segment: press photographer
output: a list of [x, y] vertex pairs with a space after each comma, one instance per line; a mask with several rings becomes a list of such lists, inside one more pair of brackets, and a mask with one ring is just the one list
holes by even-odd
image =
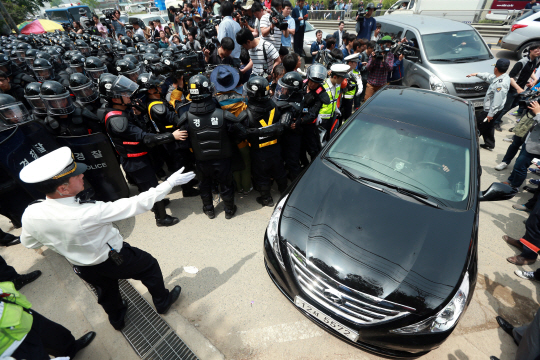
[[221, 43], [214, 44], [214, 48], [212, 50], [207, 40], [204, 51], [205, 61], [207, 64], [216, 65], [224, 64], [234, 66], [234, 62], [231, 54], [234, 49], [234, 40], [228, 37], [222, 39]]
[[363, 9], [359, 9], [357, 13], [356, 19], [357, 23], [356, 25], [357, 39], [367, 39], [368, 41], [372, 39], [372, 35], [376, 28], [377, 23], [374, 17], [372, 17], [375, 7], [373, 3], [369, 3], [366, 8], [366, 12], [363, 11]]
[[236, 18], [240, 25], [248, 29], [257, 37], [260, 32], [260, 20], [263, 15], [262, 9], [262, 5], [260, 3], [253, 0], [248, 0], [245, 5], [242, 5], [242, 15], [238, 14]]
[[380, 45], [380, 50], [374, 51], [372, 54], [366, 67], [368, 71], [367, 86], [365, 96], [365, 100], [367, 100], [375, 93], [387, 83], [388, 73], [393, 70], [394, 54], [390, 51], [394, 42], [390, 36], [385, 36], [378, 41]]
[[271, 13], [263, 15], [260, 21], [261, 25], [261, 34], [263, 39], [267, 41], [271, 42], [278, 51], [281, 47], [282, 31], [288, 29], [288, 22], [284, 20], [284, 17], [281, 13], [283, 4], [281, 0], [272, 0], [271, 5]]

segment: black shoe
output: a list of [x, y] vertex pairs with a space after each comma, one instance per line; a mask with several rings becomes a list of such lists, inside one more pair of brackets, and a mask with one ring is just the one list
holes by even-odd
[[179, 298], [181, 291], [181, 287], [179, 286], [175, 286], [171, 292], [169, 294], [168, 304], [165, 308], [160, 311], [156, 311], [160, 314], [163, 314], [167, 313], [170, 308], [175, 301]]
[[77, 352], [88, 346], [94, 339], [96, 335], [96, 332], [92, 331], [87, 333], [78, 339], [76, 341], [76, 346]]
[[213, 207], [211, 210], [205, 210], [203, 206], [203, 212], [207, 215], [209, 219], [214, 219], [215, 217], [215, 212]]
[[514, 326], [510, 324], [510, 323], [500, 316], [497, 316], [496, 319], [497, 322], [503, 331], [510, 335], [513, 339], [513, 332]]
[[126, 324], [125, 323], [125, 318], [127, 314], [128, 308], [128, 304], [127, 300], [123, 299], [122, 298], [123, 310], [122, 308], [123, 314], [121, 324], [118, 326], [112, 326], [116, 329], [114, 330], [122, 331], [124, 328]]
[[523, 189], [524, 190], [530, 193], [534, 193], [533, 194], [537, 192], [538, 188], [536, 188], [528, 186], [524, 186]]
[[156, 219], [156, 225], [159, 227], [166, 226], [164, 227], [172, 226], [178, 223], [179, 223], [179, 219], [175, 217], [169, 216], [171, 215], [165, 215], [167, 216], [163, 219]]
[[200, 190], [192, 188], [182, 189], [183, 197], [192, 197], [199, 196], [200, 194]]
[[20, 244], [20, 237], [12, 235], [13, 234], [7, 233], [2, 233], [4, 234], [0, 240], [0, 246], [6, 246], [6, 247], [15, 245]]
[[270, 197], [265, 199], [261, 196], [256, 198], [256, 201], [263, 206], [273, 207], [274, 206], [273, 199]]
[[39, 270], [37, 270], [27, 274], [20, 275], [11, 281], [15, 284], [14, 285], [16, 290], [19, 290], [26, 285], [32, 282], [41, 276], [42, 272]]
[[494, 149], [494, 147], [489, 146], [485, 144], [480, 144], [480, 147], [487, 150], [491, 150], [490, 151]]
[[237, 206], [235, 204], [232, 210], [226, 210], [225, 213], [225, 218], [227, 219], [231, 219], [235, 214], [237, 210]]
[[502, 132], [502, 129], [500, 125], [498, 124], [495, 125], [495, 130], [501, 132]]
[[500, 359], [494, 356], [490, 356], [490, 360], [498, 360]]

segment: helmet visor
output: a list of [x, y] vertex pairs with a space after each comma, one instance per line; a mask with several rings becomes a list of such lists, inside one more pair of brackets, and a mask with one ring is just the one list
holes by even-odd
[[279, 81], [278, 82], [276, 85], [276, 88], [274, 94], [274, 98], [277, 100], [288, 100], [290, 96], [291, 90], [286, 87], [281, 85]]
[[14, 51], [16, 52], [18, 58], [22, 61], [24, 61], [25, 57], [25, 54], [26, 50], [18, 50]]
[[54, 70], [51, 68], [34, 68], [33, 70], [37, 80], [40, 82], [54, 78]]
[[101, 67], [103, 68], [95, 69], [85, 69], [86, 72], [88, 76], [92, 81], [97, 82], [102, 74], [108, 72], [106, 67]]
[[70, 66], [75, 72], [82, 73], [84, 72], [84, 66], [80, 64], [70, 64]]
[[130, 80], [134, 82], [136, 82], [138, 79], [141, 73], [143, 73], [142, 66], [137, 65], [136, 68], [136, 69], [124, 72], [120, 72], [119, 74], [124, 76], [126, 77]]
[[131, 97], [138, 88], [138, 85], [133, 81], [129, 79], [122, 75], [121, 74], [113, 84], [111, 91], [114, 97], [124, 97], [122, 96]]
[[36, 114], [45, 115], [47, 114], [47, 107], [39, 95], [36, 95], [32, 96], [25, 96], [28, 102], [31, 106], [33, 110]]
[[51, 115], [65, 115], [71, 113], [75, 110], [72, 99], [68, 91], [64, 93], [59, 95], [41, 95], [42, 100], [43, 100], [47, 107], [48, 113]]
[[79, 102], [84, 103], [89, 103], [97, 99], [99, 95], [96, 90], [92, 82], [88, 82], [88, 83], [78, 87], [70, 87], [71, 90], [76, 97]]
[[12, 62], [16, 64], [18, 66], [22, 66], [20, 65], [24, 64], [24, 60], [22, 60], [16, 56], [12, 57], [11, 58]]
[[30, 69], [33, 69], [33, 65], [35, 58], [33, 57], [27, 57], [26, 56], [25, 61], [27, 65]]
[[85, 57], [90, 56], [91, 52], [91, 48], [87, 46], [82, 46], [84, 47], [77, 47], [77, 48]]
[[9, 126], [12, 125], [25, 122], [31, 119], [30, 115], [24, 106], [21, 102], [17, 102], [6, 105], [0, 107], [0, 121]]

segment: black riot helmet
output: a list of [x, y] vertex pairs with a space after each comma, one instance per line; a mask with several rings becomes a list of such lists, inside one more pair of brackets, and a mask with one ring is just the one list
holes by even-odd
[[29, 69], [33, 70], [33, 63], [35, 59], [36, 55], [38, 51], [37, 49], [28, 49], [26, 52], [25, 57], [25, 61]]
[[162, 52], [161, 57], [164, 58], [168, 58], [170, 59], [174, 57], [174, 55], [172, 51], [168, 49], [164, 49], [166, 50]]
[[11, 60], [8, 54], [0, 54], [0, 70], [4, 71], [5, 72], [7, 76], [11, 76], [13, 72], [13, 68]]
[[312, 81], [316, 83], [323, 84], [327, 77], [327, 69], [322, 65], [317, 63], [312, 65], [307, 69], [307, 78]]
[[34, 60], [33, 67], [33, 71], [35, 76], [38, 81], [42, 82], [47, 80], [54, 79], [55, 75], [54, 68], [50, 61], [44, 58], [38, 58]]
[[6, 94], [0, 94], [0, 129], [5, 128], [11, 127], [17, 124], [23, 123], [32, 119], [22, 102], [18, 101], [10, 95]]
[[116, 49], [115, 54], [120, 57], [124, 56], [126, 54], [127, 50], [127, 46], [126, 46], [122, 44], [118, 44], [116, 47]]
[[101, 75], [99, 82], [99, 92], [100, 96], [108, 101], [110, 101], [115, 98], [131, 97], [138, 90], [138, 85], [124, 76], [118, 76], [107, 73]]
[[83, 40], [76, 40], [75, 42], [75, 46], [82, 54], [86, 56], [90, 56], [91, 52], [91, 50], [87, 43]]
[[72, 98], [69, 92], [63, 85], [56, 81], [44, 81], [40, 89], [40, 94], [41, 98], [47, 107], [48, 114], [54, 116], [66, 115], [72, 113], [75, 109]]
[[138, 65], [139, 64], [139, 60], [136, 56], [129, 54], [128, 54], [123, 57], [123, 60], [127, 60], [131, 61], [134, 65]]
[[102, 74], [108, 72], [107, 68], [103, 60], [97, 57], [88, 57], [87, 59], [86, 57], [85, 67], [85, 71], [87, 75], [91, 78], [94, 83], [97, 83], [101, 75]]
[[80, 103], [84, 103], [83, 104], [92, 102], [98, 99], [99, 95], [92, 81], [84, 75], [80, 73], [75, 73], [70, 75], [69, 81], [69, 85], [70, 89]]
[[247, 95], [249, 100], [251, 101], [253, 100], [261, 102], [262, 101], [266, 101], [270, 99], [269, 94], [269, 85], [268, 81], [264, 78], [260, 76], [253, 76], [244, 84], [243, 88], [243, 92]]
[[206, 99], [211, 97], [214, 93], [214, 89], [213, 85], [206, 76], [200, 74], [192, 76], [189, 80], [189, 85], [190, 97], [193, 102], [201, 102]]
[[57, 46], [48, 48], [46, 52], [50, 55], [51, 55], [51, 61], [55, 63], [60, 66], [62, 66], [63, 65], [62, 56], [58, 50], [57, 51], [56, 47]]
[[16, 64], [15, 65], [24, 69], [26, 66], [26, 62], [25, 64], [24, 60], [19, 58], [17, 53], [14, 49], [10, 51], [10, 58], [12, 62], [12, 64]]
[[127, 47], [126, 52], [127, 55], [132, 55], [138, 58], [138, 54], [137, 50], [133, 47]]
[[151, 73], [142, 73], [139, 77], [137, 81], [137, 85], [139, 86], [138, 93], [144, 93], [151, 89], [159, 89], [166, 79], [163, 75], [157, 76]]
[[288, 100], [292, 95], [301, 91], [303, 86], [303, 81], [302, 77], [299, 73], [295, 71], [287, 72], [283, 77], [278, 80], [274, 94], [274, 98], [277, 100]]
[[127, 36], [123, 36], [121, 40], [121, 43], [127, 47], [133, 47], [133, 43], [132, 39]]
[[17, 40], [21, 42], [27, 42], [28, 40], [28, 36], [24, 34], [21, 34], [17, 35]]
[[136, 82], [138, 77], [141, 72], [139, 66], [128, 60], [121, 59], [123, 60], [118, 60], [116, 63], [116, 71], [117, 69], [119, 75], [123, 75], [128, 78], [134, 82]]
[[47, 116], [47, 106], [40, 97], [40, 93], [41, 83], [37, 82], [30, 82], [25, 88], [25, 97], [27, 101], [31, 106], [34, 114], [43, 116]]
[[80, 54], [76, 54], [71, 56], [70, 67], [75, 71], [80, 73], [84, 73], [85, 66], [86, 60], [85, 56], [84, 56]]
[[143, 35], [139, 34], [135, 34], [133, 37], [133, 43], [136, 44], [141, 43], [145, 43], [145, 39]]
[[25, 54], [27, 50], [32, 48], [32, 46], [26, 43], [20, 43], [17, 45], [16, 52], [16, 53], [19, 59], [23, 61], [24, 61], [25, 58]]
[[89, 34], [85, 33], [81, 35], [83, 36], [82, 37], [84, 41], [88, 44], [91, 40], [91, 36]]

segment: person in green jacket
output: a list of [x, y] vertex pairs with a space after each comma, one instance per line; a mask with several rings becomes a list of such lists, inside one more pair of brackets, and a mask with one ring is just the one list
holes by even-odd
[[68, 329], [46, 318], [31, 308], [32, 304], [17, 290], [12, 282], [0, 282], [0, 358], [6, 358], [10, 356], [16, 359], [41, 360], [49, 360], [51, 355], [58, 357], [68, 357], [73, 360], [77, 352], [90, 344], [95, 337], [95, 332], [89, 332], [76, 341]]

